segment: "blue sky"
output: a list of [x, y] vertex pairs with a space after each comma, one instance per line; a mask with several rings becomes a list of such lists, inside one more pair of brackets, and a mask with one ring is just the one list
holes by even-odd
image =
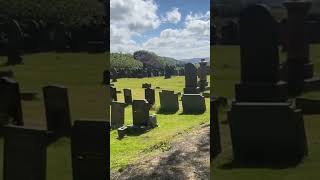
[[111, 38], [111, 52], [133, 53], [134, 51], [142, 49], [152, 51], [162, 56], [172, 57], [178, 59], [183, 59], [199, 57], [209, 57], [210, 55], [209, 51], [210, 27], [210, 0], [111, 0], [110, 6], [111, 12], [110, 24]]

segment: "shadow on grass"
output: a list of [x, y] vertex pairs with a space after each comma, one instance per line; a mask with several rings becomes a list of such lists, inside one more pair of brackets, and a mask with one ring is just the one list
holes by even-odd
[[171, 110], [159, 109], [157, 112], [157, 114], [170, 115], [174, 114], [180, 109], [175, 110]]
[[183, 112], [178, 115], [201, 115], [205, 113], [205, 111], [195, 111], [193, 112]]

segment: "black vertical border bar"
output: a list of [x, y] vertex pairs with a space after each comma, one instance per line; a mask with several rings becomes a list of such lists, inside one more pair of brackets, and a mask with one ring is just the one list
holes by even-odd
[[[107, 47], [106, 48], [106, 69], [108, 73], [109, 78], [107, 81], [106, 88], [109, 88], [110, 84], [110, 0], [103, 0], [105, 5], [105, 11], [106, 29], [106, 34], [105, 39]], [[106, 153], [107, 155], [107, 160], [106, 165], [107, 175], [106, 179], [110, 179], [110, 123], [107, 123], [107, 143], [108, 147], [107, 148], [108, 152]], [[110, 108], [109, 103], [110, 95], [108, 90], [106, 91], [107, 95], [106, 101], [107, 119], [109, 122]]]

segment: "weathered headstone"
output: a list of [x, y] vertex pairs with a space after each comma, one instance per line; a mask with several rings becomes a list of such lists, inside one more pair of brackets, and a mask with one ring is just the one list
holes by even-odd
[[9, 116], [12, 117], [13, 121], [12, 123], [15, 125], [23, 125], [23, 118], [21, 102], [20, 91], [19, 84], [15, 81], [9, 78], [3, 77], [5, 78], [0, 78], [0, 101], [1, 99], [0, 108], [0, 112]]
[[145, 91], [145, 98], [148, 102], [149, 104], [153, 105], [155, 102], [155, 90], [150, 88], [146, 88]]
[[132, 104], [133, 120], [133, 125], [138, 126], [147, 126], [148, 124], [149, 116], [150, 104], [145, 100], [134, 100]]
[[260, 4], [258, 5], [251, 5], [243, 10], [240, 16], [240, 36], [241, 64], [241, 87], [236, 87], [236, 101], [232, 103], [232, 107], [228, 114], [228, 120], [230, 127], [234, 160], [239, 162], [260, 163], [273, 163], [278, 162], [285, 163], [296, 162], [302, 159], [307, 153], [307, 144], [304, 127], [303, 117], [301, 111], [294, 108], [291, 103], [287, 102], [286, 89], [285, 84], [279, 85], [279, 65], [277, 39], [276, 34], [277, 30], [276, 23], [269, 10], [266, 6]]
[[47, 130], [53, 132], [54, 135], [60, 136], [69, 135], [71, 130], [71, 118], [69, 104], [68, 96], [68, 92], [67, 88], [59, 86], [47, 86], [43, 88], [44, 101], [45, 105], [45, 106], [47, 125]]
[[179, 110], [178, 94], [175, 94], [174, 91], [170, 91], [164, 90], [161, 92], [159, 92], [160, 102], [160, 110], [163, 112], [175, 112]]
[[185, 66], [185, 84], [184, 93], [187, 94], [199, 94], [200, 91], [198, 86], [197, 85], [197, 70], [195, 66], [191, 63], [187, 63]]
[[202, 113], [206, 111], [206, 108], [205, 99], [202, 95], [198, 94], [184, 94], [182, 97], [183, 114], [184, 112], [185, 114], [192, 113]]
[[199, 70], [199, 80], [200, 78], [199, 83], [200, 91], [204, 91], [207, 86], [208, 86], [207, 75], [207, 61], [204, 60], [206, 59], [201, 59]]
[[12, 19], [12, 20], [9, 21], [7, 25], [7, 31], [8, 43], [7, 47], [8, 53], [8, 58], [7, 65], [11, 65], [20, 64], [22, 63], [21, 50], [22, 52], [23, 37], [21, 28], [18, 22], [17, 21]]
[[118, 128], [123, 126], [124, 125], [125, 111], [125, 104], [120, 102], [113, 101], [111, 104], [111, 128]]
[[108, 147], [110, 142], [109, 131], [110, 127], [108, 121], [92, 120], [76, 120], [72, 129], [71, 141], [72, 161], [73, 179], [76, 180], [90, 180], [88, 179], [103, 180], [108, 179], [108, 172], [109, 166], [107, 165], [109, 153], [106, 153], [109, 151]]
[[124, 95], [124, 99], [126, 104], [132, 104], [132, 94], [131, 89], [127, 88], [125, 89], [123, 89]]
[[144, 83], [143, 85], [142, 83], [142, 88], [151, 88], [151, 83]]
[[47, 153], [46, 149], [47, 145], [47, 135], [45, 130], [32, 129], [28, 129], [24, 127], [16, 126], [6, 126], [4, 129], [4, 153], [3, 180], [16, 180], [20, 179], [37, 180], [46, 180], [46, 165], [47, 167], [46, 159]]

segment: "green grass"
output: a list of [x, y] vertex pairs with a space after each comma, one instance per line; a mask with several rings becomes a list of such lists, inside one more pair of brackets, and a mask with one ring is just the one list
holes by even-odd
[[[320, 176], [319, 172], [320, 162], [320, 135], [319, 131], [320, 127], [320, 115], [314, 115], [304, 116], [305, 127], [308, 141], [309, 155], [301, 164], [294, 168], [280, 169], [258, 168], [245, 168], [223, 169], [221, 166], [228, 163], [232, 160], [232, 149], [228, 124], [224, 123], [226, 120], [226, 113], [228, 109], [221, 109], [219, 114], [221, 127], [221, 133], [223, 153], [218, 158], [214, 160], [211, 166], [213, 179], [218, 180], [248, 180], [246, 179], [255, 180], [298, 180], [302, 179], [307, 180], [318, 180]], [[217, 96], [224, 96], [233, 99], [234, 97], [234, 84], [239, 81], [240, 71], [240, 54], [238, 46], [217, 46], [211, 49], [212, 61], [211, 67], [214, 67], [212, 72], [213, 76], [212, 81], [213, 84], [212, 95]], [[319, 73], [320, 71], [320, 45], [312, 45], [310, 55], [315, 67], [315, 71]], [[312, 92], [302, 95], [305, 97], [320, 98], [320, 92]], [[285, 54], [281, 53], [280, 56], [281, 61], [285, 60]]]
[[[42, 92], [42, 88], [48, 85], [55, 84], [62, 85], [68, 88], [70, 108], [72, 120], [76, 120], [81, 118], [100, 119], [106, 119], [106, 107], [107, 97], [106, 88], [101, 85], [103, 72], [107, 66], [106, 54], [66, 53], [61, 54], [51, 53], [41, 53], [37, 54], [24, 56], [24, 64], [15, 66], [2, 66], [6, 61], [6, 57], [0, 57], [0, 70], [14, 70], [15, 79], [19, 82], [21, 91], [34, 91], [38, 93], [39, 99], [35, 101], [22, 101], [23, 113], [25, 125], [29, 127], [36, 126], [44, 128], [46, 127], [44, 107]], [[62, 138], [47, 148], [47, 180], [54, 180], [58, 179], [62, 180], [68, 180], [72, 179], [70, 144], [69, 138]], [[3, 152], [3, 140], [1, 137], [0, 142], [0, 179], [2, 179]]]
[[[155, 155], [163, 151], [170, 149], [170, 144], [177, 135], [185, 131], [189, 131], [201, 124], [209, 122], [210, 114], [210, 103], [208, 98], [206, 98], [207, 111], [203, 114], [199, 115], [182, 115], [182, 108], [181, 101], [179, 101], [180, 106], [180, 110], [174, 114], [167, 115], [161, 114], [157, 114], [157, 118], [159, 127], [139, 136], [126, 136], [123, 140], [118, 140], [116, 130], [112, 130], [110, 136], [111, 142], [110, 140], [111, 150], [110, 148], [111, 158], [110, 167], [112, 172], [113, 172], [147, 156]], [[141, 87], [143, 83], [151, 83], [153, 88], [158, 87], [162, 89], [156, 89], [156, 104], [151, 110], [150, 114], [156, 113], [160, 106], [159, 97], [159, 91], [163, 89], [169, 90], [173, 90], [176, 92], [182, 92], [184, 85], [184, 77], [180, 76], [180, 77], [177, 76], [166, 80], [162, 77], [138, 79], [120, 79], [115, 84], [117, 91], [121, 91], [122, 93], [118, 95], [118, 101], [123, 102], [123, 88], [132, 88], [133, 99], [144, 99], [144, 89]], [[132, 124], [132, 107], [128, 106], [125, 110], [125, 124]]]

